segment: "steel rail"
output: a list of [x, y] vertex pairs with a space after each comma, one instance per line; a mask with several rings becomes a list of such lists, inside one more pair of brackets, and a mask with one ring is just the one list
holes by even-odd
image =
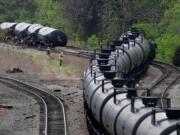
[[151, 90], [159, 84], [168, 76], [169, 72], [170, 71], [159, 64], [155, 63], [157, 62], [152, 62], [153, 65], [157, 67], [162, 71], [163, 75], [159, 77], [157, 81], [150, 87], [148, 88]]

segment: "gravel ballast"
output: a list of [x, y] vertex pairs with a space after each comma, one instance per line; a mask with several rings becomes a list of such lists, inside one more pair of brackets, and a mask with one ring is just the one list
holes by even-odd
[[27, 94], [20, 93], [15, 90], [4, 85], [0, 83], [0, 106], [1, 104], [0, 111], [0, 135], [38, 135], [39, 133], [39, 106], [36, 101], [32, 98], [26, 95]]

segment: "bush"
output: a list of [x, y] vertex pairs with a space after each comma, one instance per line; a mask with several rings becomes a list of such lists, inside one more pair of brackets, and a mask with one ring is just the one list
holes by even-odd
[[173, 59], [173, 64], [177, 66], [180, 66], [180, 47], [179, 45], [176, 49]]
[[158, 47], [158, 51], [157, 55], [156, 55], [159, 60], [163, 60], [163, 61], [171, 63], [173, 62], [173, 58], [176, 48], [180, 43], [179, 37], [176, 35], [169, 34], [165, 34], [160, 37], [156, 39], [156, 40]]
[[87, 41], [88, 45], [89, 45], [94, 48], [100, 47], [100, 43], [99, 40], [96, 35], [91, 35], [93, 36], [89, 37]]
[[7, 32], [6, 30], [0, 30], [0, 41], [3, 41], [5, 39]]
[[131, 27], [135, 28], [140, 29], [144, 31], [145, 32], [145, 36], [149, 39], [156, 39], [154, 38], [158, 37], [158, 32], [157, 28], [154, 24], [148, 23], [142, 22], [144, 23], [135, 24]]
[[[74, 43], [71, 43], [76, 45], [74, 46], [81, 48], [85, 48], [86, 47], [86, 43], [78, 36], [76, 36], [74, 40], [75, 41], [72, 41]], [[71, 41], [70, 41], [70, 42], [71, 42]]]

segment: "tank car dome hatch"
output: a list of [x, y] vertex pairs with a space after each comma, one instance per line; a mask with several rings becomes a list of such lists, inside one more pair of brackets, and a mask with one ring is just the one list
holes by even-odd
[[50, 40], [49, 42], [53, 44], [54, 47], [59, 46], [65, 46], [67, 42], [67, 37], [65, 33], [60, 30], [48, 27], [43, 27], [43, 28], [39, 30], [38, 34], [41, 36], [43, 37], [41, 38], [46, 38]]
[[108, 59], [110, 55], [109, 53], [99, 53], [99, 58], [104, 59]]
[[23, 23], [25, 22], [21, 23], [20, 23], [16, 25], [15, 30], [15, 31], [20, 32], [22, 32], [26, 30], [31, 24], [27, 23]]
[[133, 36], [138, 37], [140, 34], [139, 30], [135, 29], [132, 28], [128, 33], [128, 37], [130, 35], [135, 35]]
[[28, 29], [28, 33], [33, 34], [31, 33], [36, 33], [37, 31], [43, 27], [45, 27], [39, 24], [32, 24]]
[[106, 71], [104, 72], [103, 72], [106, 79], [111, 79], [115, 78], [117, 72], [115, 71]]
[[126, 88], [127, 90], [127, 98], [132, 98], [137, 97], [137, 89], [135, 88]]
[[116, 48], [118, 45], [120, 47], [122, 44], [123, 43], [122, 40], [117, 40], [110, 42], [110, 43], [109, 47], [110, 45], [110, 50], [111, 48], [114, 52]]
[[136, 38], [140, 35], [139, 31], [132, 31], [132, 33]]
[[5, 22], [0, 24], [0, 29], [5, 30], [5, 29], [9, 29], [15, 26], [17, 23], [13, 23]]
[[180, 119], [180, 108], [166, 108], [165, 111], [166, 112], [166, 116], [170, 119]]
[[128, 79], [117, 77], [115, 77], [115, 78], [111, 80], [113, 86], [118, 88], [122, 87], [127, 80]]
[[101, 65], [107, 65], [109, 61], [109, 59], [97, 59], [98, 64]]
[[110, 49], [101, 49], [102, 54], [103, 53], [109, 54], [114, 50]]
[[123, 41], [122, 42], [126, 44], [130, 43], [129, 42], [129, 41], [128, 37], [123, 37]]
[[133, 34], [129, 35], [128, 34], [128, 38], [131, 40], [135, 40], [137, 36]]
[[111, 65], [99, 65], [99, 69], [102, 71], [110, 71], [111, 69]]
[[142, 97], [142, 101], [145, 106], [148, 107], [155, 107], [157, 104], [159, 99], [160, 101], [160, 98], [158, 97]]

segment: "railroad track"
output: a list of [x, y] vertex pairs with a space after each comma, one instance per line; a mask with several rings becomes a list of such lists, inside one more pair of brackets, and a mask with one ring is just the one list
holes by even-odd
[[[51, 51], [51, 52], [55, 53], [59, 53], [61, 51], [65, 52], [64, 53], [64, 54], [69, 55], [70, 55], [83, 58], [88, 59], [90, 59], [91, 55], [93, 52], [94, 51], [85, 50], [77, 47], [71, 46], [67, 46], [63, 47], [59, 47], [55, 49], [56, 48], [52, 48]], [[41, 48], [33, 47], [33, 49], [36, 49], [40, 51], [46, 51], [46, 48]]]
[[160, 97], [162, 99], [160, 104], [163, 107], [165, 107], [167, 103], [166, 104], [166, 100], [164, 101], [163, 99], [168, 98], [168, 93], [171, 88], [180, 78], [180, 69], [177, 67], [173, 65], [162, 62], [156, 61], [155, 60], [152, 64], [156, 66], [162, 71], [163, 75], [153, 84], [152, 84], [150, 88], [148, 88], [150, 91], [151, 95]]
[[[65, 53], [63, 54], [70, 55], [83, 58], [88, 59], [92, 58], [91, 57], [91, 53], [92, 55], [93, 51], [90, 51], [86, 49], [82, 49], [74, 46], [64, 46], [66, 47], [62, 47], [52, 48], [51, 51], [53, 53], [60, 53], [60, 51], [62, 51]], [[22, 46], [20, 47], [25, 48], [34, 49], [40, 51], [47, 51], [47, 48], [43, 47], [31, 47], [23, 46], [22, 44], [18, 44], [14, 43], [16, 47], [17, 46]]]
[[[90, 59], [91, 58], [91, 54], [94, 52], [92, 51], [85, 50], [75, 47], [68, 46], [60, 49], [66, 54], [69, 55], [71, 55], [83, 58]], [[58, 51], [56, 50], [53, 51], [56, 53], [58, 53]]]
[[21, 81], [14, 79], [0, 76], [0, 82], [18, 91], [23, 92], [31, 96], [35, 99], [36, 99], [40, 106], [40, 132], [39, 130], [40, 135], [67, 135], [66, 122], [65, 112], [63, 104], [59, 98], [51, 94], [39, 89], [32, 86]]

